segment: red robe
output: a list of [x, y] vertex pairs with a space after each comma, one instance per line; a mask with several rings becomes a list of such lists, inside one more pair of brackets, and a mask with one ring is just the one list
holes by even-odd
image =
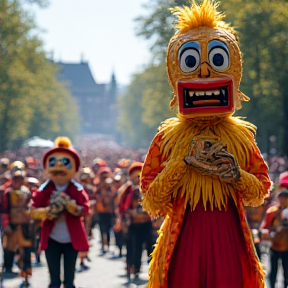
[[[164, 222], [160, 230], [156, 246], [152, 254], [152, 260], [150, 266], [148, 288], [261, 288], [265, 286], [263, 268], [255, 253], [251, 232], [247, 224], [243, 205], [254, 206], [261, 205], [270, 188], [270, 183], [267, 167], [254, 140], [252, 125], [244, 121], [231, 117], [227, 117], [220, 122], [205, 124], [191, 122], [181, 118], [177, 119], [169, 119], [160, 126], [159, 131], [152, 142], [143, 167], [141, 181], [141, 186], [144, 197], [143, 204], [145, 209], [153, 215], [166, 215]], [[227, 145], [227, 150], [234, 156], [240, 167], [240, 179], [234, 183], [230, 184], [223, 182], [216, 176], [203, 175], [198, 171], [184, 163], [184, 158], [189, 154], [191, 139], [198, 135], [206, 137], [217, 137]]]

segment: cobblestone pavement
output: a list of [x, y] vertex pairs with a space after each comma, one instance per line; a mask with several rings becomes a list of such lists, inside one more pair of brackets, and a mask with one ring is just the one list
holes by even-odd
[[[102, 256], [100, 254], [99, 232], [96, 229], [95, 234], [95, 238], [91, 242], [92, 246], [89, 253], [89, 257], [91, 258], [91, 262], [85, 262], [89, 268], [88, 270], [81, 270], [78, 261], [77, 264], [77, 269], [75, 283], [77, 288], [144, 288], [147, 283], [148, 268], [146, 251], [144, 251], [142, 259], [142, 269], [139, 281], [131, 284], [128, 284], [125, 274], [125, 257], [119, 258], [114, 257], [114, 255], [118, 255], [116, 246], [112, 244], [111, 251]], [[42, 266], [38, 267], [33, 267], [33, 275], [30, 279], [30, 288], [47, 288], [49, 283], [49, 276], [44, 254], [41, 255]], [[3, 288], [20, 288], [22, 280], [19, 276], [11, 279], [7, 279], [4, 274]], [[282, 274], [283, 274], [281, 266], [278, 273], [278, 280], [276, 288], [283, 288], [283, 279]], [[264, 253], [262, 257], [262, 262], [266, 271], [269, 271], [268, 254]], [[269, 288], [269, 284], [267, 282], [267, 288]], [[267, 252], [266, 248], [264, 252]]]

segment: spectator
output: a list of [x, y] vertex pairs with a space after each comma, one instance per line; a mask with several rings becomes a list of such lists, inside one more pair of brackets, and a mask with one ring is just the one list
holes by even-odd
[[131, 274], [134, 274], [136, 282], [140, 273], [143, 244], [145, 244], [148, 256], [150, 256], [152, 249], [152, 224], [151, 219], [147, 212], [144, 211], [140, 203], [141, 195], [139, 187], [140, 179], [140, 174], [143, 164], [142, 162], [133, 162], [129, 168], [128, 173], [131, 184], [126, 189], [122, 195], [120, 201], [120, 211], [122, 214], [125, 225], [128, 229], [127, 234], [126, 246], [127, 250], [126, 260], [128, 281], [131, 281]]
[[278, 268], [278, 262], [281, 258], [284, 275], [284, 287], [288, 287], [288, 235], [287, 216], [283, 218], [282, 211], [288, 207], [288, 190], [284, 189], [279, 193], [278, 198], [278, 204], [273, 206], [268, 209], [266, 213], [265, 218], [259, 230], [262, 232], [262, 238], [271, 240], [270, 257], [270, 262], [271, 268], [269, 277], [270, 283], [270, 288], [275, 288], [275, 286]]
[[[112, 223], [114, 212], [114, 195], [111, 188], [112, 182], [113, 182], [112, 177], [112, 170], [108, 167], [103, 167], [98, 170], [99, 182], [99, 188], [96, 194], [96, 209], [98, 213], [101, 238], [102, 246], [102, 254], [105, 254], [109, 250], [110, 242], [110, 232], [112, 228]], [[106, 251], [105, 246], [108, 246]]]

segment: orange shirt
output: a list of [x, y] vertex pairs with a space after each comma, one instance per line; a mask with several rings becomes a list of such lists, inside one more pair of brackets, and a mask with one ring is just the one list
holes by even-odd
[[282, 210], [279, 205], [277, 205], [269, 208], [266, 212], [264, 220], [262, 224], [261, 225], [260, 230], [267, 229], [268, 229], [271, 236], [271, 231], [274, 235], [270, 238], [272, 243], [271, 248], [276, 251], [288, 251], [288, 227], [282, 227], [282, 223], [281, 214]]

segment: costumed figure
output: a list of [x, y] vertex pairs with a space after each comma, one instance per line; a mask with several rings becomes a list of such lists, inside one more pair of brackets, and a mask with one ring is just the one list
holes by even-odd
[[[92, 215], [94, 214], [95, 208], [95, 201], [96, 197], [95, 188], [93, 185], [93, 181], [94, 175], [90, 167], [83, 167], [80, 172], [80, 182], [83, 186], [88, 195], [89, 199], [89, 207], [90, 205], [89, 215], [84, 216], [84, 219], [85, 227], [88, 239], [92, 237]], [[88, 253], [84, 253], [84, 254], [80, 253], [79, 255], [80, 261], [80, 266], [82, 270], [90, 269], [89, 268], [84, 262], [85, 258], [86, 259], [90, 262], [92, 260], [88, 257]]]
[[34, 192], [33, 197], [33, 208], [29, 213], [32, 218], [44, 220], [42, 224], [40, 248], [45, 251], [46, 258], [50, 275], [50, 288], [60, 288], [62, 282], [60, 278], [60, 265], [61, 255], [64, 255], [64, 279], [63, 283], [65, 288], [74, 288], [74, 282], [75, 268], [78, 252], [87, 252], [89, 248], [88, 241], [82, 217], [89, 214], [89, 198], [83, 187], [73, 179], [80, 166], [80, 159], [78, 153], [72, 148], [70, 140], [66, 137], [58, 137], [55, 141], [56, 147], [47, 151], [43, 158], [43, 163], [44, 169], [50, 179], [40, 186], [38, 191]]
[[124, 242], [124, 236], [122, 228], [123, 228], [120, 212], [119, 212], [121, 192], [121, 187], [123, 186], [124, 178], [122, 172], [120, 168], [115, 168], [113, 172], [113, 177], [112, 190], [114, 194], [114, 204], [113, 202], [114, 209], [113, 226], [113, 230], [115, 238], [115, 243], [119, 250], [119, 252], [118, 257], [122, 258], [122, 250]]
[[115, 196], [111, 188], [111, 185], [113, 181], [111, 177], [112, 173], [111, 169], [108, 167], [102, 167], [98, 170], [99, 182], [99, 188], [96, 193], [96, 208], [98, 215], [100, 232], [102, 245], [102, 255], [109, 251], [110, 243], [110, 234], [112, 227], [112, 220], [114, 216], [114, 198]]
[[[112, 230], [117, 231], [116, 234], [118, 238], [117, 232], [121, 233], [122, 240], [118, 242], [123, 242], [118, 246], [127, 245], [128, 228], [127, 224], [125, 220], [125, 212], [129, 209], [132, 204], [133, 195], [135, 190], [139, 190], [139, 176], [144, 163], [136, 161], [129, 165], [126, 172], [129, 178], [118, 190], [115, 200], [117, 209], [114, 226]], [[124, 163], [129, 163], [124, 159], [118, 162]], [[122, 252], [121, 255], [122, 257]]]
[[9, 185], [5, 190], [2, 200], [2, 207], [3, 211], [2, 218], [3, 239], [4, 257], [4, 268], [6, 273], [12, 273], [12, 271], [16, 251], [19, 251], [18, 265], [21, 270], [21, 276], [25, 278], [23, 285], [28, 287], [28, 276], [32, 275], [31, 260], [31, 251], [33, 243], [33, 222], [26, 213], [29, 207], [31, 199], [31, 191], [24, 185], [25, 173], [25, 166], [23, 162], [19, 161], [15, 161], [10, 166], [11, 181]]
[[288, 190], [283, 188], [277, 196], [277, 203], [268, 208], [266, 212], [265, 217], [260, 227], [262, 240], [270, 242], [269, 249], [270, 270], [269, 277], [270, 287], [275, 288], [279, 264], [279, 259], [281, 259], [282, 265], [284, 287], [288, 287]]
[[199, 6], [193, 1], [190, 7], [176, 7], [173, 11], [178, 18], [177, 31], [169, 42], [166, 61], [170, 83], [174, 92], [174, 97], [170, 103], [171, 107], [178, 107], [179, 112], [176, 118], [169, 119], [163, 122], [152, 142], [145, 160], [141, 178], [141, 187], [143, 195], [143, 206], [152, 215], [164, 215], [165, 219], [160, 231], [150, 264], [148, 288], [256, 288], [265, 287], [263, 268], [255, 253], [251, 232], [247, 225], [243, 206], [260, 206], [269, 190], [270, 184], [267, 167], [254, 140], [256, 128], [253, 124], [232, 116], [235, 110], [241, 108], [241, 101], [249, 101], [248, 97], [238, 90], [242, 73], [242, 63], [240, 50], [235, 31], [221, 19], [225, 16], [217, 10], [217, 2], [205, 0]]
[[137, 281], [140, 272], [143, 247], [144, 243], [148, 255], [150, 255], [152, 251], [152, 223], [149, 214], [144, 210], [140, 203], [141, 195], [139, 184], [140, 184], [140, 173], [143, 166], [143, 162], [133, 162], [128, 170], [129, 179], [128, 186], [121, 195], [120, 202], [120, 208], [119, 206], [121, 221], [123, 222], [123, 226], [125, 233], [127, 254], [126, 255], [127, 273], [128, 281], [131, 281], [131, 274], [134, 275], [134, 281]]

